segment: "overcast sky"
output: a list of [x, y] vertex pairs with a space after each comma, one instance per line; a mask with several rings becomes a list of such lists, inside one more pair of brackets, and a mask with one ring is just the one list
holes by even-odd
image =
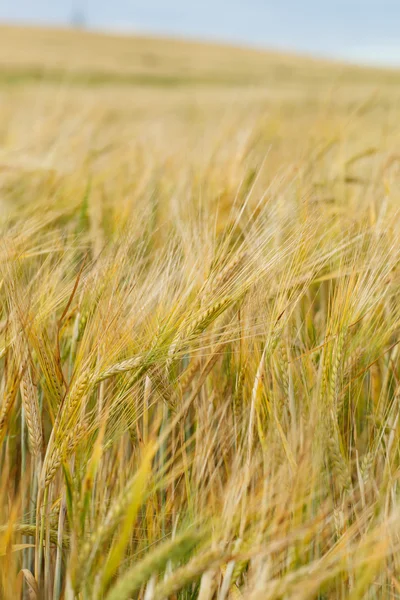
[[190, 0], [0, 0], [0, 20], [4, 22], [20, 21], [30, 23], [67, 24], [74, 13], [81, 11], [85, 16], [88, 26], [99, 29], [170, 34], [203, 39], [216, 39], [298, 51], [358, 61], [400, 65], [400, 0], [199, 0], [194, 2]]

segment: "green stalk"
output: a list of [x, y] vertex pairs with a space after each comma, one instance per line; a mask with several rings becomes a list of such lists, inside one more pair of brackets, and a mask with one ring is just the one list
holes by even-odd
[[[25, 412], [23, 403], [21, 403], [21, 508], [22, 514], [25, 518], [27, 502], [26, 487], [26, 445], [25, 441], [26, 437]], [[24, 549], [22, 552], [22, 568], [24, 569], [28, 568], [29, 560], [29, 549]], [[26, 584], [24, 579], [23, 582], [23, 588], [22, 597], [25, 598], [26, 590]], [[28, 544], [28, 538], [24, 535], [22, 538], [22, 544]]]
[[[32, 502], [32, 510], [28, 512], [30, 516], [29, 521], [30, 525], [36, 526], [36, 507], [38, 488], [38, 480], [39, 474], [41, 470], [41, 459], [39, 456], [36, 460], [34, 467], [31, 471], [31, 485], [30, 502]], [[34, 563], [35, 559], [34, 554], [35, 552], [35, 548], [29, 548], [28, 553], [29, 553], [28, 566], [29, 570], [33, 572], [34, 568]]]
[[[168, 424], [169, 411], [168, 406], [164, 403], [163, 412], [163, 419], [162, 424], [161, 433], [163, 440], [160, 446], [160, 472], [162, 472], [163, 467], [166, 460], [166, 439], [163, 435], [164, 431]], [[162, 521], [162, 538], [164, 538], [166, 534], [166, 525], [165, 521], [166, 507], [166, 491], [164, 486], [161, 491], [161, 499]]]
[[54, 583], [53, 594], [53, 600], [59, 600], [61, 595], [62, 583], [62, 542], [64, 529], [65, 515], [65, 504], [66, 506], [65, 491], [62, 497], [59, 515], [58, 525], [57, 540], [57, 549], [55, 569]]
[[[51, 588], [50, 551], [50, 525], [45, 528], [45, 574], [44, 583], [45, 597], [50, 599], [51, 595]], [[47, 524], [48, 519], [50, 502], [47, 502], [44, 507], [45, 521]], [[51, 483], [49, 487], [53, 485]]]
[[48, 501], [49, 489], [46, 485], [44, 492], [43, 501], [44, 502], [40, 503], [41, 490], [39, 490], [38, 507], [37, 507], [40, 511], [40, 525], [39, 538], [37, 541], [36, 546], [35, 576], [38, 584], [39, 590], [41, 583], [41, 576], [43, 556], [43, 547], [45, 528], [45, 512]]

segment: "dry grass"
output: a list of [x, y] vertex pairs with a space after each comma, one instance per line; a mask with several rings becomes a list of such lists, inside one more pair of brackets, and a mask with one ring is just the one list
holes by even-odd
[[392, 598], [400, 596], [399, 414], [400, 234], [399, 75], [235, 49], [167, 41], [117, 39], [76, 33], [8, 29], [0, 35], [0, 598], [60, 599], [227, 599]]

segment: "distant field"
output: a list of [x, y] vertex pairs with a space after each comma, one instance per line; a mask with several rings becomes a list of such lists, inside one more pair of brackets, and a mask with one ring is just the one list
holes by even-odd
[[400, 72], [359, 67], [258, 50], [174, 40], [109, 36], [97, 33], [0, 26], [0, 599], [73, 600], [195, 600], [371, 599], [400, 597], [400, 420]]
[[20, 29], [2, 27], [0, 39], [0, 63], [4, 72], [12, 73], [13, 69], [27, 75], [42, 73], [45, 78], [59, 76], [65, 74], [74, 80], [82, 82], [86, 76], [90, 82], [129, 82], [138, 83], [155, 82], [175, 84], [193, 82], [220, 84], [235, 84], [260, 83], [273, 74], [274, 70], [298, 68], [302, 66], [300, 61], [294, 57], [285, 57], [244, 49], [164, 39], [118, 37], [95, 33], [83, 33], [79, 31], [58, 30]]
[[396, 71], [347, 67], [325, 61], [252, 49], [171, 39], [121, 36], [84, 32], [77, 30], [57, 30], [9, 27], [2, 25], [0, 29], [0, 70], [3, 81], [16, 82], [19, 78], [34, 81], [40, 78], [58, 82], [64, 78], [71, 82], [81, 83], [104, 84], [125, 83], [158, 85], [184, 85], [189, 83], [238, 86], [249, 85], [261, 86], [267, 84], [285, 82], [331, 83], [333, 77], [349, 82], [360, 81], [366, 83], [399, 83], [400, 76]]

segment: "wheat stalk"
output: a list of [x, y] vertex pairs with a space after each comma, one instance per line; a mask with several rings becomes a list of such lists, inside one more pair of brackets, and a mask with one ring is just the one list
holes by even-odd
[[[197, 532], [193, 531], [188, 531], [161, 545], [151, 552], [123, 575], [106, 596], [106, 600], [122, 600], [127, 599], [139, 589], [143, 583], [147, 582], [153, 574], [158, 573], [163, 571], [170, 560], [172, 562], [184, 559], [191, 550], [199, 543], [203, 536]], [[156, 590], [153, 597], [159, 597]]]

